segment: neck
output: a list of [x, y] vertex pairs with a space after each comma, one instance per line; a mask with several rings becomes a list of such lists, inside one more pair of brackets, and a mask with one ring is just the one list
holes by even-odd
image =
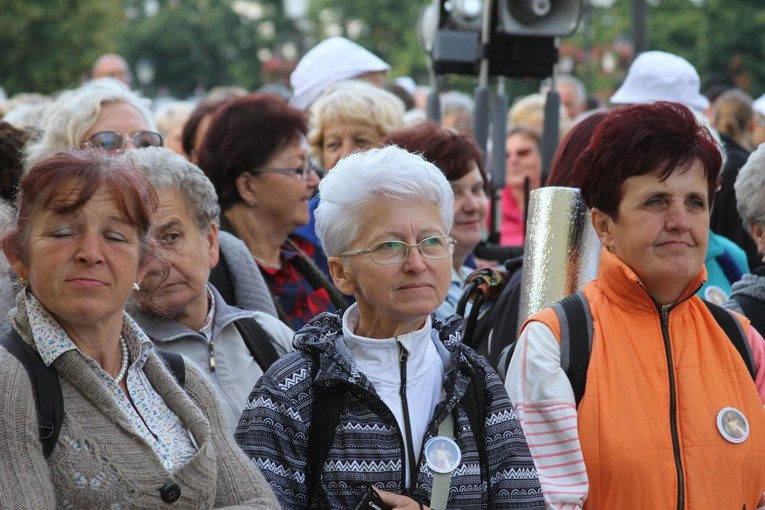
[[418, 318], [403, 323], [385, 324], [380, 321], [371, 323], [364, 320], [364, 313], [359, 316], [359, 322], [354, 332], [356, 335], [368, 338], [381, 339], [395, 338], [400, 335], [415, 331], [423, 327], [425, 323], [426, 318]]
[[59, 323], [72, 341], [81, 352], [95, 360], [103, 370], [113, 376], [119, 372], [122, 358], [119, 340], [122, 326], [122, 313], [120, 312], [117, 317], [109, 320], [102, 324], [85, 326], [65, 324], [59, 320]]
[[199, 331], [205, 321], [210, 310], [211, 303], [208, 297], [207, 288], [205, 288], [205, 292], [191, 303], [180, 313], [174, 317], [175, 321], [185, 326], [193, 331]]
[[243, 204], [236, 204], [224, 213], [234, 229], [236, 234], [247, 246], [253, 257], [264, 265], [270, 265], [277, 266], [280, 262], [281, 247], [291, 230], [286, 230], [255, 216], [251, 208]]
[[458, 247], [455, 247], [455, 252], [452, 259], [453, 263], [452, 268], [459, 274], [462, 267], [464, 266], [470, 251], [462, 250], [458, 249]]

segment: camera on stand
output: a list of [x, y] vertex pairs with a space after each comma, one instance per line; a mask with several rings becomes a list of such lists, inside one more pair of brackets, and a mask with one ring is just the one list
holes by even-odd
[[[489, 239], [476, 250], [482, 259], [481, 249], [500, 262], [519, 252], [522, 247], [499, 247], [500, 194], [505, 185], [505, 135], [508, 101], [504, 93], [504, 78], [554, 78], [554, 67], [558, 60], [558, 37], [572, 34], [579, 24], [583, 0], [435, 0], [424, 7], [418, 21], [418, 38], [430, 61], [431, 84], [433, 91], [428, 99], [428, 118], [438, 121], [440, 117], [438, 77], [446, 74], [479, 75], [479, 84], [475, 92], [475, 105], [473, 129], [476, 142], [484, 152], [491, 177], [492, 218]], [[542, 137], [542, 160], [549, 165], [558, 141], [558, 109], [561, 101], [552, 86], [547, 99], [545, 122]], [[488, 87], [491, 76], [497, 79], [497, 93], [492, 96]]]

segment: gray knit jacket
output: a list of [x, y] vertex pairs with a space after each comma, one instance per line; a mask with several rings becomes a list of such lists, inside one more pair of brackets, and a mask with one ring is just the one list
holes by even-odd
[[[140, 438], [92, 369], [77, 351], [67, 351], [54, 361], [64, 397], [64, 419], [58, 441], [50, 457], [44, 458], [38, 436], [36, 409], [29, 376], [14, 356], [0, 347], [0, 410], [0, 508], [156, 509], [171, 506], [162, 501], [160, 488], [173, 481], [180, 489], [180, 498], [171, 505], [175, 509], [230, 508], [279, 509], [278, 503], [263, 476], [240, 451], [229, 434], [213, 389], [193, 362], [186, 363], [186, 388], [181, 388], [154, 352], [143, 365], [146, 376], [174, 413], [178, 415], [198, 445], [198, 453], [174, 472], [168, 472], [151, 447]], [[27, 343], [34, 345], [23, 300], [18, 301], [13, 326]]]

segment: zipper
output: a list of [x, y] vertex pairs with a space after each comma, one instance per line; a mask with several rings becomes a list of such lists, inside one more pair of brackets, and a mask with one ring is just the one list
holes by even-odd
[[684, 478], [677, 425], [677, 402], [676, 385], [673, 360], [671, 350], [668, 326], [669, 314], [672, 305], [662, 305], [659, 310], [661, 319], [661, 327], [668, 367], [668, 377], [670, 405], [670, 427], [672, 442], [678, 485], [677, 510], [682, 510], [685, 508], [684, 503]]
[[212, 341], [208, 341], [210, 342], [207, 342], [208, 354], [209, 367], [211, 372], [214, 373], [216, 370], [216, 363], [214, 351], [214, 345]]
[[399, 394], [401, 399], [405, 429], [406, 448], [408, 456], [405, 462], [409, 469], [409, 482], [407, 486], [405, 476], [406, 469], [402, 475], [402, 485], [408, 488], [408, 492], [413, 492], [415, 488], [417, 466], [416, 466], [414, 449], [412, 439], [412, 432], [406, 392], [407, 384], [407, 367], [408, 353], [399, 342], [397, 343], [399, 351], [399, 356], [400, 374], [401, 378]]

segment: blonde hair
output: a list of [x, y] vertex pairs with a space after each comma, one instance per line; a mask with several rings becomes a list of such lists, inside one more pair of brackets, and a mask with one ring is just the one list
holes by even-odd
[[337, 83], [325, 90], [311, 105], [310, 112], [308, 139], [312, 155], [317, 161], [321, 161], [321, 151], [325, 128], [331, 124], [339, 122], [356, 122], [374, 126], [383, 137], [402, 126], [405, 109], [403, 101], [395, 95], [383, 89], [359, 80], [346, 80]]
[[748, 127], [753, 117], [752, 98], [746, 93], [739, 89], [731, 89], [721, 94], [715, 103], [714, 118], [714, 127], [721, 133], [733, 139], [738, 142], [746, 140]]

